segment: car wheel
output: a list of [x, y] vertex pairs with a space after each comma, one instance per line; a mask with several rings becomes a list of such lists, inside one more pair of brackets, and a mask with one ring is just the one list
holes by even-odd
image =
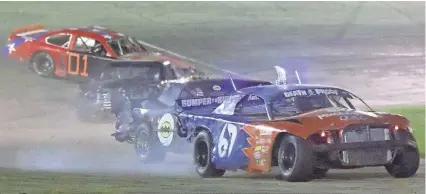
[[310, 181], [313, 177], [313, 162], [312, 153], [306, 141], [298, 137], [291, 135], [286, 135], [280, 139], [279, 145], [278, 156], [278, 164], [280, 171], [281, 179], [291, 182]]
[[319, 179], [324, 178], [329, 170], [329, 169], [318, 168], [314, 168], [313, 173], [313, 178]]
[[404, 149], [404, 151], [397, 154], [392, 162], [392, 163], [385, 165], [385, 167], [388, 173], [392, 176], [396, 178], [406, 178], [415, 175], [419, 167], [420, 161], [420, 157], [418, 149], [408, 148], [409, 149]]
[[160, 162], [164, 161], [166, 156], [166, 152], [165, 149], [160, 146], [158, 141], [154, 141], [152, 137], [150, 127], [145, 124], [140, 124], [138, 128], [138, 131], [135, 137], [134, 146], [136, 152], [139, 158], [142, 163], [147, 163]]
[[44, 77], [54, 77], [53, 72], [54, 74], [55, 68], [55, 64], [53, 58], [48, 54], [44, 52], [39, 52], [35, 54], [34, 54], [31, 59], [30, 62], [30, 68], [38, 74], [39, 76]]
[[211, 163], [212, 153], [213, 144], [212, 142], [212, 138], [210, 134], [207, 130], [204, 130], [197, 134], [196, 138], [194, 142], [194, 147], [193, 158], [195, 163], [196, 169], [196, 171], [201, 177], [206, 178], [212, 178], [219, 177], [223, 176], [226, 171], [225, 170], [217, 169], [215, 168], [214, 164]]

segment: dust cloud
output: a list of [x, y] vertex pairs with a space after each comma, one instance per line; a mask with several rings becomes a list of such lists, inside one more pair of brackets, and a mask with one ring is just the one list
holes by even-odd
[[2, 140], [0, 144], [0, 167], [30, 170], [40, 170], [64, 172], [90, 172], [145, 173], [159, 175], [187, 175], [195, 173], [190, 155], [168, 154], [166, 159], [163, 163], [149, 164], [142, 164], [136, 154], [133, 145], [126, 143], [118, 143], [110, 134], [114, 132], [114, 121], [101, 124], [95, 123], [86, 123], [78, 120], [75, 111], [74, 100], [76, 93], [77, 85], [61, 80], [42, 78], [31, 73], [25, 65], [13, 63], [8, 60], [0, 62], [9, 64], [1, 67], [3, 76], [0, 76], [0, 108], [0, 136]]

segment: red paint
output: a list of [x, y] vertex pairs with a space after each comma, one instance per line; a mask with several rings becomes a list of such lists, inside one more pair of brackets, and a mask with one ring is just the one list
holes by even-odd
[[[74, 50], [77, 42], [77, 37], [82, 36], [93, 39], [100, 42], [106, 50], [109, 56], [117, 59], [134, 60], [140, 60], [148, 58], [163, 61], [168, 60], [180, 68], [185, 68], [194, 67], [194, 65], [185, 62], [179, 59], [161, 54], [156, 54], [148, 52], [146, 48], [143, 48], [136, 52], [121, 56], [117, 56], [111, 47], [107, 43], [108, 39], [103, 36], [105, 34], [109, 36], [114, 40], [119, 38], [122, 36], [127, 37], [127, 36], [111, 30], [102, 28], [97, 28], [93, 26], [85, 27], [73, 29], [64, 29], [46, 32], [40, 39], [29, 42], [23, 43], [23, 45], [16, 48], [16, 51], [12, 52], [8, 57], [29, 62], [34, 54], [38, 52], [45, 52], [52, 56], [55, 64], [55, 69], [54, 76], [60, 77], [64, 78], [68, 76], [67, 71], [62, 71], [68, 69], [68, 52]], [[68, 49], [58, 46], [46, 43], [46, 38], [57, 35], [63, 33], [70, 34], [72, 35]], [[33, 25], [14, 30], [9, 37], [9, 45], [13, 39], [22, 38], [15, 34], [36, 30], [44, 29], [44, 26], [40, 25]], [[29, 35], [26, 37], [34, 37], [41, 34], [40, 33]], [[96, 32], [92, 30], [96, 28]]]

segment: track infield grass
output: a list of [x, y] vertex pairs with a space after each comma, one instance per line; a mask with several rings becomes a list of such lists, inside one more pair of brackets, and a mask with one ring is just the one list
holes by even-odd
[[419, 148], [420, 153], [424, 158], [425, 154], [425, 143], [424, 145], [425, 139], [425, 107], [423, 106], [417, 106], [415, 107], [407, 107], [393, 108], [385, 109], [385, 111], [397, 114], [401, 114], [409, 119], [411, 123], [411, 127], [412, 127], [414, 131], [414, 135], [417, 141]]

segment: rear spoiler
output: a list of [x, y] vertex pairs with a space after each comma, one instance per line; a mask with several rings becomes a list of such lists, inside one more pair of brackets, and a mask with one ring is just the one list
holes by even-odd
[[9, 40], [14, 39], [18, 37], [32, 35], [30, 34], [35, 34], [48, 31], [49, 30], [45, 29], [45, 26], [41, 24], [34, 24], [36, 25], [31, 25], [22, 27], [12, 31], [10, 34]]

